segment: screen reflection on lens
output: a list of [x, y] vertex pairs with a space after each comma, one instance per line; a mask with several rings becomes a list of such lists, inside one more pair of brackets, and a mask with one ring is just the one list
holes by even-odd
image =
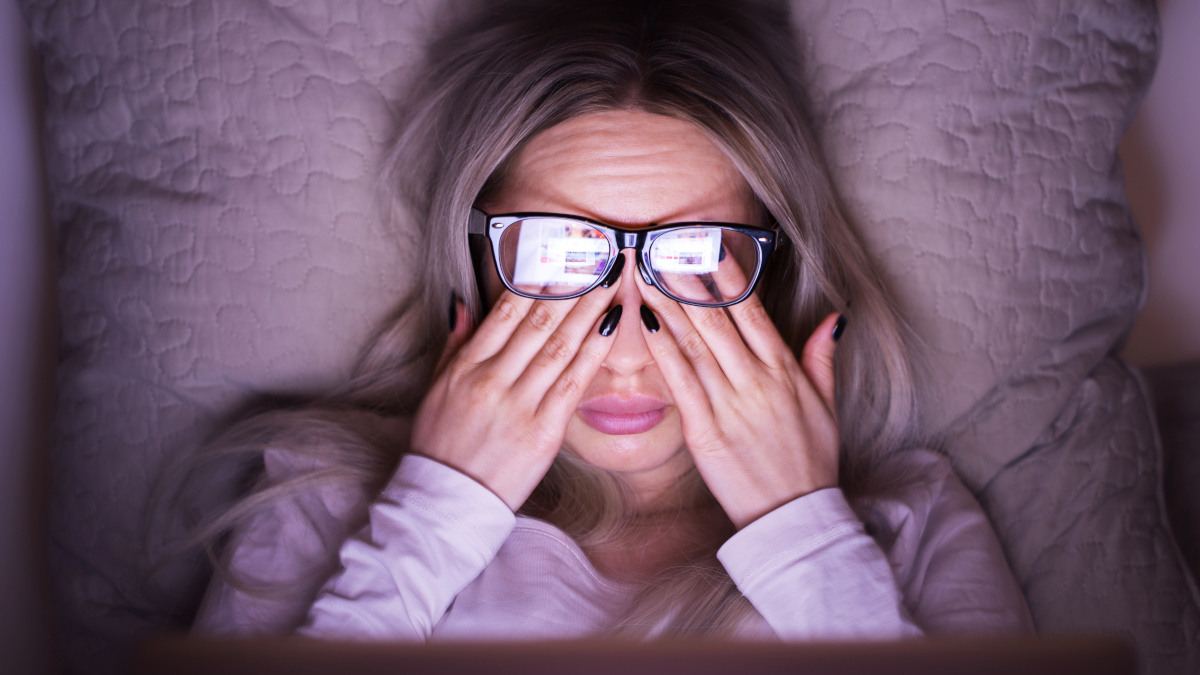
[[708, 304], [719, 304], [738, 298], [745, 294], [757, 268], [759, 249], [753, 237], [737, 231], [715, 227], [695, 226], [667, 232], [654, 240], [650, 250], [650, 266], [656, 281], [665, 292], [685, 301]]
[[617, 252], [604, 233], [584, 222], [540, 217], [524, 219], [509, 226], [502, 235], [500, 245], [501, 272], [512, 286], [522, 293], [548, 298], [572, 296], [598, 282]]

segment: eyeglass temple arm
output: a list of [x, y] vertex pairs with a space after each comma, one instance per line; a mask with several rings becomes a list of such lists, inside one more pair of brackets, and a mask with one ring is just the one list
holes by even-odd
[[487, 214], [478, 209], [472, 208], [470, 212], [468, 227], [468, 234], [486, 235], [486, 230], [488, 218]]

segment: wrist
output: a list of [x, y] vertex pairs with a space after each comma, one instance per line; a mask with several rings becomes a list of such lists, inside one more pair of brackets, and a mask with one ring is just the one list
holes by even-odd
[[[838, 487], [836, 472], [819, 472], [822, 475], [785, 479], [786, 473], [779, 471], [772, 472], [762, 471], [751, 474], [742, 467], [726, 467], [718, 470], [702, 472], [706, 483], [736, 528], [740, 530], [782, 506], [820, 490]], [[710, 480], [709, 475], [719, 476], [721, 480]]]
[[550, 462], [543, 462], [536, 465], [521, 461], [520, 452], [507, 457], [480, 456], [456, 457], [427, 452], [414, 447], [413, 454], [421, 456], [455, 471], [486, 489], [503, 502], [512, 512], [516, 512], [529, 496], [549, 467]]

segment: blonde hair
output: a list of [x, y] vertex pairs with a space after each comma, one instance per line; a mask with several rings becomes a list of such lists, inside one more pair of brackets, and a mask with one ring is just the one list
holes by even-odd
[[[368, 492], [383, 484], [399, 457], [404, 439], [381, 440], [364, 428], [361, 410], [386, 418], [413, 414], [428, 386], [432, 365], [445, 341], [448, 298], [455, 292], [477, 316], [483, 311], [466, 231], [469, 209], [503, 189], [508, 165], [527, 139], [567, 119], [603, 110], [636, 109], [689, 121], [705, 132], [733, 161], [783, 236], [761, 286], [763, 301], [783, 337], [797, 354], [819, 321], [831, 311], [846, 313], [850, 325], [838, 347], [836, 370], [842, 445], [841, 483], [851, 494], [863, 492], [886, 458], [916, 442], [915, 386], [907, 333], [863, 247], [844, 214], [803, 111], [797, 54], [786, 8], [781, 2], [665, 1], [570, 2], [515, 0], [484, 3], [478, 12], [448, 29], [431, 47], [402, 129], [381, 173], [381, 192], [389, 196], [391, 214], [406, 214], [419, 228], [419, 246], [430, 253], [420, 274], [423, 281], [367, 347], [349, 383], [322, 401], [291, 412], [251, 418], [209, 448], [209, 455], [249, 454], [290, 439], [294, 451], [322, 456], [322, 480], [367, 486]], [[750, 608], [714, 557], [716, 541], [710, 552], [649, 582], [614, 631], [618, 635], [733, 633]], [[523, 511], [555, 523], [585, 546], [619, 539], [628, 525], [624, 489], [616, 478], [562, 454]], [[269, 486], [203, 527], [197, 535], [211, 541], [291, 490], [311, 489], [311, 483]], [[703, 482], [692, 472], [688, 489], [704, 498]]]

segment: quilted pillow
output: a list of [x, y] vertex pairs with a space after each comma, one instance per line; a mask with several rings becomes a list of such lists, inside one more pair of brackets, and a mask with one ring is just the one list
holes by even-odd
[[[143, 592], [144, 518], [151, 484], [169, 461], [193, 452], [224, 418], [257, 393], [300, 394], [325, 389], [345, 376], [360, 345], [411, 282], [403, 233], [389, 232], [376, 214], [372, 180], [411, 66], [434, 21], [435, 0], [174, 0], [170, 2], [21, 0], [43, 61], [47, 84], [47, 159], [60, 254], [62, 340], [51, 502], [55, 596], [74, 664], [101, 668], [129, 638], [187, 618], [191, 597], [181, 569], [178, 592], [164, 599]], [[1126, 208], [1115, 149], [1152, 71], [1159, 36], [1152, 5], [1135, 0], [793, 1], [816, 126], [848, 208], [929, 351], [925, 422], [989, 510], [1043, 630], [1103, 630], [1135, 638], [1148, 673], [1197, 668], [1198, 608], [1159, 510], [1156, 441], [1136, 380], [1108, 356], [1131, 324], [1144, 288], [1140, 243]], [[233, 485], [214, 486], [214, 502]]]
[[[386, 228], [377, 214], [374, 185], [378, 157], [394, 130], [394, 99], [419, 49], [427, 3], [318, 1], [272, 2], [236, 0], [160, 2], [64, 0], [23, 2], [47, 81], [46, 154], [60, 262], [61, 351], [50, 494], [51, 559], [54, 597], [69, 660], [77, 670], [106, 669], [130, 637], [157, 627], [183, 624], [194, 609], [197, 592], [188, 568], [176, 565], [159, 578], [179, 592], [152, 595], [142, 582], [147, 568], [145, 515], [153, 486], [170, 462], [195, 451], [223, 420], [256, 394], [300, 395], [322, 391], [344, 380], [360, 347], [413, 281], [403, 236]], [[222, 500], [234, 484], [216, 483], [201, 511]]]
[[804, 38], [806, 77], [815, 117], [838, 188], [914, 326], [927, 345], [931, 385], [922, 391], [926, 430], [933, 432], [992, 518], [1041, 632], [1114, 632], [1137, 642], [1143, 672], [1194, 672], [1200, 669], [1200, 617], [1196, 591], [1163, 515], [1160, 447], [1145, 391], [1136, 374], [1113, 356], [1130, 327], [1145, 291], [1142, 245], [1126, 203], [1116, 149], [1146, 88], [1157, 57], [1158, 24], [1151, 2], [1060, 0], [1032, 2], [793, 0], [793, 14]]
[[928, 362], [935, 385], [923, 391], [927, 428], [942, 433], [964, 479], [978, 489], [1035, 441], [1095, 365], [1130, 328], [1144, 289], [1142, 248], [1126, 202], [1116, 148], [1145, 90], [1157, 56], [1158, 25], [1147, 3], [1094, 1], [891, 3], [793, 1], [797, 22], [805, 28], [807, 77], [827, 155], [843, 195], [910, 318], [934, 355]]

